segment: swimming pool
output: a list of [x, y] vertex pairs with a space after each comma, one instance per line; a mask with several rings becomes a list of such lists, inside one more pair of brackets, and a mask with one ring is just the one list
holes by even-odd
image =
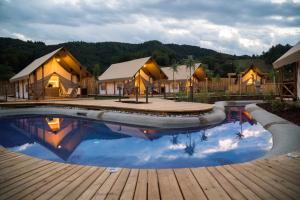
[[212, 166], [237, 163], [249, 161], [260, 157], [266, 154], [272, 147], [272, 135], [259, 124], [255, 122], [247, 112], [241, 107], [231, 107], [226, 111], [227, 119], [220, 125], [213, 127], [182, 129], [160, 129], [148, 127], [143, 127], [131, 126], [124, 124], [118, 124], [61, 115], [31, 115], [8, 117], [0, 118], [0, 145], [14, 151], [43, 159], [62, 162], [110, 167], [151, 168], [176, 168], [189, 167]]

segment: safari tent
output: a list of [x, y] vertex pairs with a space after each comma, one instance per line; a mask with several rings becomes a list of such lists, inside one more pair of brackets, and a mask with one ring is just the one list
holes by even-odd
[[253, 64], [244, 71], [240, 73], [228, 73], [228, 75], [229, 79], [234, 78], [237, 80], [234, 82], [239, 83], [237, 82], [241, 81], [241, 84], [244, 85], [248, 86], [258, 84], [262, 84], [265, 82], [267, 75], [267, 73], [262, 72], [258, 67]]
[[[186, 91], [189, 86], [190, 86], [189, 82], [190, 74], [190, 69], [185, 65], [179, 65], [176, 71], [174, 71], [173, 70], [172, 67], [165, 67], [161, 68], [163, 72], [167, 75], [169, 79], [165, 81], [164, 82], [165, 91], [169, 93], [173, 93], [181, 91]], [[200, 80], [202, 80], [206, 77], [204, 65], [200, 63], [196, 63], [194, 67], [191, 68], [192, 80], [192, 84], [190, 85], [196, 86], [196, 87], [193, 88], [196, 89], [197, 88], [197, 84]], [[173, 72], [174, 72], [174, 83], [173, 80]]]
[[279, 58], [273, 63], [273, 65], [274, 69], [278, 72], [277, 81], [279, 85], [279, 93], [281, 98], [291, 98], [295, 100], [299, 100], [300, 98], [300, 42], [297, 43], [297, 44]]
[[10, 79], [10, 82], [15, 83], [15, 94], [16, 98], [25, 98], [31, 99], [65, 97], [75, 97], [82, 94], [86, 88], [83, 84], [84, 79], [91, 76], [89, 72], [76, 60], [68, 50], [62, 47], [50, 53], [38, 58], [32, 62], [22, 70]]
[[100, 95], [118, 95], [119, 93], [124, 94], [132, 94], [137, 93], [141, 95], [145, 93], [146, 87], [152, 88], [154, 81], [158, 81], [165, 80], [168, 78], [165, 74], [159, 67], [155, 61], [155, 60], [150, 57], [143, 58], [137, 59], [129, 61], [113, 64], [101, 75], [98, 78], [100, 86], [99, 87], [99, 91]]

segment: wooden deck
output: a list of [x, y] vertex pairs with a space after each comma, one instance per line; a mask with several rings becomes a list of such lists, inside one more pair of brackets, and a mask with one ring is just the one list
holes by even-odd
[[[20, 199], [80, 199], [84, 200], [93, 199], [135, 199], [139, 200], [148, 199], [168, 199], [172, 200], [179, 199], [253, 199], [300, 199], [300, 158], [290, 158], [285, 155], [267, 159], [263, 159], [241, 164], [229, 165], [216, 167], [198, 168], [146, 170], [142, 169], [122, 169], [111, 174], [107, 168], [65, 164], [42, 160], [9, 151], [0, 147], [0, 200], [11, 199], [15, 200]], [[300, 155], [300, 151], [295, 153]]]
[[[86, 108], [91, 109], [108, 109], [129, 111], [133, 112], [156, 113], [181, 114], [186, 113], [186, 114], [193, 113], [201, 113], [210, 111], [214, 108], [212, 104], [189, 102], [177, 102], [172, 100], [168, 100], [160, 98], [149, 98], [149, 104], [143, 103], [141, 104], [120, 102], [116, 99], [105, 100], [83, 99], [76, 99], [54, 100], [50, 100], [28, 101], [17, 101], [0, 103], [0, 106], [15, 107], [21, 107], [41, 105], [64, 106], [70, 106]], [[145, 102], [145, 99], [138, 99], [142, 102]], [[133, 98], [126, 101], [135, 101]]]

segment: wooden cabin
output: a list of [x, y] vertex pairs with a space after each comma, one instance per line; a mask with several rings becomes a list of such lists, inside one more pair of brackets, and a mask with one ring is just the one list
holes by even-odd
[[300, 98], [300, 42], [297, 43], [297, 44], [279, 58], [273, 63], [273, 67], [277, 72], [277, 76], [276, 80], [278, 84], [279, 88], [279, 94], [281, 98], [281, 99], [286, 98], [291, 98], [294, 100], [299, 100]]
[[[168, 76], [168, 80], [164, 81], [164, 85], [166, 93], [175, 93], [181, 91], [188, 91], [188, 89], [190, 85], [190, 69], [185, 65], [179, 65], [176, 71], [173, 70], [172, 67], [165, 67], [161, 68], [164, 73]], [[192, 82], [191, 85], [194, 86], [194, 90], [197, 90], [197, 85], [200, 81], [205, 79], [206, 75], [204, 66], [200, 63], [196, 63], [194, 67], [191, 68], [191, 73], [192, 79], [191, 77]], [[174, 75], [174, 79], [173, 81], [173, 77]]]
[[74, 97], [85, 93], [86, 87], [83, 83], [84, 79], [91, 76], [89, 72], [81, 65], [77, 59], [75, 59], [69, 51], [63, 47], [58, 49], [35, 60], [14, 76], [9, 81], [15, 84], [15, 98], [31, 99], [52, 98], [70, 97]]
[[155, 60], [150, 57], [145, 57], [147, 58], [142, 58], [120, 63], [113, 64], [101, 75], [98, 78], [100, 86], [99, 87], [99, 95], [119, 95], [119, 91], [123, 95], [128, 94], [128, 95], [137, 93], [141, 95], [145, 93], [146, 87], [150, 91], [153, 87], [153, 83], [156, 81], [160, 82], [161, 80], [165, 80], [168, 78], [165, 74], [159, 67], [155, 61]]

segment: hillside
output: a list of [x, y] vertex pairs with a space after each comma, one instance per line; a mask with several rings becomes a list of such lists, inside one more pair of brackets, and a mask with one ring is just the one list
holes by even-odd
[[[151, 56], [156, 60], [159, 65], [164, 66], [170, 65], [173, 60], [181, 61], [181, 60], [192, 54], [197, 61], [208, 64], [208, 68], [212, 71], [214, 75], [226, 76], [227, 72], [232, 72], [248, 66], [239, 66], [236, 61], [239, 60], [248, 60], [250, 63], [252, 58], [248, 56], [236, 56], [220, 53], [213, 50], [202, 48], [196, 46], [172, 44], [164, 44], [158, 41], [150, 41], [139, 44], [134, 44], [114, 42], [100, 42], [96, 43], [78, 42], [70, 42], [54, 45], [46, 45], [42, 42], [22, 41], [17, 39], [5, 38], [0, 38], [0, 73], [1, 79], [7, 79], [13, 74], [18, 72], [36, 58], [37, 58], [59, 47], [64, 46], [85, 66], [92, 72], [96, 66], [100, 66], [100, 73], [104, 71], [113, 63], [120, 62], [142, 57]], [[270, 69], [270, 65], [265, 64], [264, 59], [273, 55], [266, 52], [260, 57], [254, 58], [260, 60], [263, 70], [267, 71]], [[3, 71], [7, 72], [6, 74], [1, 73]]]

